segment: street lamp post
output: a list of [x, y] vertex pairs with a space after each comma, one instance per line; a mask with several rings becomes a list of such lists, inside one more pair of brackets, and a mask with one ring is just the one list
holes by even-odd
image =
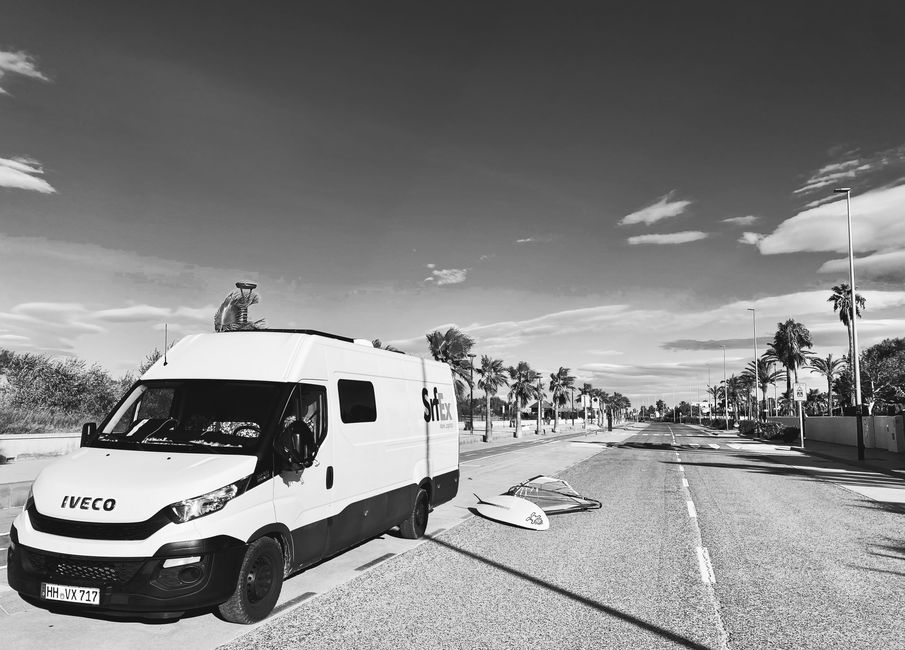
[[574, 397], [574, 393], [575, 389], [573, 385], [571, 388], [571, 402], [572, 428], [574, 429], [575, 424], [575, 420]]
[[729, 429], [728, 410], [728, 385], [726, 377], [726, 350], [725, 346], [720, 346], [723, 351], [723, 363], [724, 377], [723, 381], [724, 393], [724, 408], [725, 426], [727, 433]]
[[755, 407], [756, 414], [755, 421], [759, 421], [760, 417], [760, 411], [757, 393], [759, 382], [757, 358], [757, 347], [756, 324], [756, 308], [748, 308], [748, 310], [752, 312], [753, 334], [753, 346], [754, 354], [753, 361], [755, 382], [754, 387]]
[[468, 354], [470, 367], [470, 383], [469, 424], [469, 428], [472, 433], [474, 432], [473, 421], [473, 413], [474, 405], [473, 394], [474, 382], [473, 378], [474, 372], [474, 362], [475, 354]]
[[857, 454], [858, 460], [864, 460], [864, 451], [861, 384], [856, 318], [856, 300], [851, 210], [851, 188], [836, 188], [833, 193], [842, 193], [846, 194], [848, 238], [848, 247], [850, 278], [850, 319], [852, 331], [852, 339], [851, 362], [855, 388], [856, 426], [857, 432]]

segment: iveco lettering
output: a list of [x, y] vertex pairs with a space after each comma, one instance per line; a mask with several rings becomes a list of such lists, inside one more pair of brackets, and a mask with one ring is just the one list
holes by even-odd
[[99, 426], [85, 424], [80, 450], [46, 467], [37, 478], [23, 510], [10, 530], [8, 584], [31, 602], [50, 608], [136, 617], [175, 618], [189, 610], [216, 607], [229, 622], [250, 623], [266, 618], [278, 600], [284, 578], [397, 526], [404, 537], [417, 538], [424, 534], [430, 510], [456, 496], [459, 480], [458, 420], [451, 373], [448, 365], [373, 347], [370, 342], [307, 330], [250, 330], [189, 336], [180, 341], [137, 382]]

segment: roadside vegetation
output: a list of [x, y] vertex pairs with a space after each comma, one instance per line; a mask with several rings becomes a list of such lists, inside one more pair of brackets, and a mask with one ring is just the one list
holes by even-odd
[[[773, 337], [766, 350], [757, 360], [757, 368], [752, 360], [742, 372], [707, 388], [709, 407], [706, 411], [684, 401], [669, 409], [661, 399], [654, 405], [642, 408], [642, 414], [692, 422], [701, 421], [716, 428], [724, 428], [727, 404], [731, 428], [737, 419], [748, 419], [752, 424], [740, 423], [740, 431], [745, 432], [754, 428], [753, 420], [771, 416], [791, 416], [797, 413], [795, 402], [792, 398], [792, 384], [798, 381], [800, 372], [805, 370], [823, 376], [827, 390], [810, 389], [802, 406], [807, 416], [842, 415], [855, 405], [855, 388], [850, 361], [853, 347], [853, 314], [851, 292], [848, 283], [831, 287], [830, 303], [848, 334], [848, 354], [841, 357], [819, 354], [814, 350], [810, 332], [805, 325], [791, 318], [779, 323]], [[905, 338], [889, 338], [859, 351], [859, 362], [862, 402], [870, 415], [886, 415], [905, 412]], [[757, 435], [767, 438], [795, 438], [798, 428], [763, 425]], [[861, 318], [866, 305], [866, 298], [855, 292], [854, 317]], [[778, 389], [783, 383], [785, 390]]]

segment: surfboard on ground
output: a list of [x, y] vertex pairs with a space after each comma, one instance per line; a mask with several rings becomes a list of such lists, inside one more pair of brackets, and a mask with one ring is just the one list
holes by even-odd
[[475, 495], [479, 501], [476, 507], [477, 512], [487, 518], [516, 526], [534, 530], [547, 530], [549, 526], [549, 521], [542, 508], [528, 500], [513, 495], [496, 495], [485, 498]]

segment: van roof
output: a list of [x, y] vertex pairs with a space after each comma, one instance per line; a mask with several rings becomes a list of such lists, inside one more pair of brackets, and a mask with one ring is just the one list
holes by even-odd
[[[141, 379], [224, 379], [254, 381], [296, 382], [306, 379], [328, 379], [323, 349], [330, 348], [354, 355], [346, 365], [380, 366], [401, 368], [418, 365], [445, 365], [413, 355], [400, 354], [373, 347], [369, 342], [312, 330], [252, 330], [188, 335], [167, 351], [166, 364], [162, 357], [143, 375]], [[363, 359], [361, 363], [351, 359]], [[374, 360], [366, 363], [365, 358]]]

